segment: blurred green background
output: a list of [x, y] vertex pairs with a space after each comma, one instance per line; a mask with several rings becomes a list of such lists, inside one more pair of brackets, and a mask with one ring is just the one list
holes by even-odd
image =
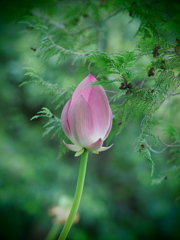
[[[40, 240], [46, 237], [53, 224], [53, 218], [48, 214], [50, 207], [59, 205], [66, 208], [74, 194], [79, 165], [79, 158], [74, 158], [73, 153], [69, 152], [59, 160], [58, 156], [60, 139], [56, 137], [52, 139], [51, 136], [42, 137], [43, 129], [46, 119], [29, 120], [43, 107], [47, 107], [53, 110], [56, 115], [60, 116], [62, 108], [55, 110], [53, 103], [53, 97], [49, 96], [47, 92], [42, 93], [41, 88], [37, 86], [27, 85], [19, 87], [22, 82], [30, 78], [25, 77], [23, 67], [32, 66], [46, 79], [50, 82], [59, 84], [61, 87], [76, 86], [88, 73], [87, 67], [79, 69], [72, 65], [68, 60], [56, 67], [52, 58], [47, 64], [43, 65], [31, 48], [36, 48], [38, 35], [31, 31], [27, 31], [26, 26], [14, 20], [2, 18], [0, 24], [0, 127], [0, 240]], [[166, 151], [161, 154], [153, 154], [153, 159], [155, 163], [155, 172], [153, 177], [150, 176], [151, 169], [148, 162], [140, 158], [135, 147], [137, 139], [140, 133], [140, 124], [132, 123], [127, 126], [120, 135], [113, 138], [113, 147], [106, 152], [96, 155], [90, 154], [84, 191], [79, 211], [80, 219], [73, 227], [67, 239], [76, 240], [115, 240], [120, 239], [124, 240], [155, 239], [171, 240], [180, 239], [180, 193], [179, 183], [174, 175], [165, 176], [164, 171], [168, 166], [168, 155]], [[128, 14], [115, 16], [107, 23], [104, 40], [99, 43], [108, 53], [134, 49], [136, 39], [133, 37], [139, 25], [139, 20], [129, 23], [130, 19]], [[171, 121], [173, 125], [178, 125], [176, 120], [170, 118], [179, 108], [179, 96], [175, 99], [168, 100], [157, 113], [157, 118], [165, 122]], [[152, 184], [154, 178], [159, 180], [162, 184]], [[164, 132], [161, 126], [154, 131]], [[58, 234], [62, 228], [59, 224]], [[141, 61], [148, 61], [147, 57]], [[167, 109], [168, 106], [174, 106]]]

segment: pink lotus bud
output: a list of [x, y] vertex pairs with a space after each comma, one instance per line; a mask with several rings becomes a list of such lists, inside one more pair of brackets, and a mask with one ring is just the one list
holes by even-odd
[[74, 92], [71, 99], [67, 102], [63, 109], [61, 116], [61, 121], [63, 130], [66, 135], [71, 141], [75, 145], [68, 144], [63, 141], [64, 145], [71, 150], [77, 152], [74, 156], [78, 156], [86, 149], [91, 150], [95, 152], [103, 151], [108, 149], [112, 146], [106, 147], [102, 147], [104, 141], [107, 137], [111, 129], [112, 125], [112, 114], [106, 94], [102, 86], [88, 86], [96, 81], [95, 77], [88, 75], [77, 87]]

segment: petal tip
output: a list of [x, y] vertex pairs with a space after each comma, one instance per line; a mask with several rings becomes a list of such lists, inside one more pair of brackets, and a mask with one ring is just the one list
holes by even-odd
[[75, 145], [69, 144], [67, 144], [63, 139], [62, 143], [63, 141], [64, 146], [68, 148], [70, 150], [75, 152], [79, 152], [82, 148], [81, 146], [77, 145], [73, 144]]
[[102, 148], [103, 141], [100, 137], [98, 140], [89, 146], [88, 145], [88, 149], [95, 151], [100, 151], [98, 150]]
[[96, 80], [96, 79], [93, 75], [89, 74], [88, 77], [88, 79], [89, 77], [91, 81], [95, 82]]
[[100, 152], [105, 151], [112, 147], [113, 145], [113, 144], [107, 147], [102, 147], [97, 151]]

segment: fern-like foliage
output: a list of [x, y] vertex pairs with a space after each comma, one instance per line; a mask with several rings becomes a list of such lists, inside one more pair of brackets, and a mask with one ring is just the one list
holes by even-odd
[[[52, 138], [57, 137], [59, 137], [61, 139], [63, 138], [64, 140], [67, 139], [64, 135], [61, 125], [59, 117], [55, 116], [48, 108], [44, 107], [43, 106], [42, 110], [37, 113], [38, 114], [34, 116], [30, 119], [32, 120], [43, 117], [44, 119], [44, 117], [48, 119], [46, 124], [44, 126], [44, 131], [43, 136], [49, 135], [50, 133]], [[62, 144], [62, 141], [60, 141], [60, 150], [59, 157], [60, 157], [67, 152], [67, 148]]]
[[[130, 122], [135, 121], [140, 122], [141, 132], [137, 144], [137, 148], [140, 154], [151, 163], [153, 174], [154, 168], [154, 163], [151, 156], [151, 146], [156, 144], [159, 138], [151, 131], [159, 122], [153, 117], [156, 112], [167, 99], [171, 98], [177, 94], [177, 90], [180, 86], [180, 28], [178, 28], [178, 13], [175, 12], [172, 17], [172, 9], [166, 9], [166, 5], [157, 3], [157, 5], [152, 1], [130, 1], [115, 0], [111, 2], [107, 1], [68, 1], [68, 3], [63, 1], [57, 3], [58, 15], [56, 11], [51, 17], [47, 12], [36, 9], [32, 12], [32, 16], [27, 16], [23, 21], [28, 27], [39, 33], [39, 39], [37, 43], [37, 47], [36, 56], [42, 60], [45, 64], [53, 57], [58, 67], [63, 63], [73, 64], [78, 68], [86, 67], [88, 71], [93, 70], [99, 80], [96, 84], [102, 85], [107, 91], [113, 111], [114, 118], [114, 122], [121, 122], [117, 132], [118, 135]], [[139, 27], [136, 33], [137, 41], [134, 50], [119, 52], [109, 52], [98, 43], [104, 40], [108, 21], [115, 16], [119, 16], [122, 14], [128, 14], [132, 23], [137, 17], [140, 21]], [[41, 77], [31, 68], [26, 68], [26, 75], [33, 79], [22, 84], [29, 82], [41, 85], [43, 89], [47, 90], [54, 95], [54, 99], [61, 103], [58, 107], [70, 98], [72, 92], [70, 88], [68, 89], [62, 88], [58, 85], [47, 82]], [[64, 137], [59, 123], [56, 117], [52, 118], [51, 112], [44, 107], [35, 118], [40, 117], [48, 117], [49, 119], [45, 129], [45, 134], [55, 130], [55, 135], [59, 132], [61, 137]], [[141, 59], [147, 56], [146, 61]]]
[[71, 88], [65, 89], [67, 88], [62, 88], [56, 84], [51, 84], [51, 83], [46, 81], [40, 76], [37, 73], [33, 68], [25, 67], [27, 68], [23, 68], [26, 70], [25, 76], [29, 76], [31, 79], [32, 80], [25, 81], [19, 86], [22, 86], [30, 83], [35, 86], [38, 85], [41, 87], [42, 91], [42, 94], [45, 90], [46, 91], [50, 94], [53, 99], [53, 102], [58, 102], [58, 105], [57, 103], [56, 108], [59, 108], [65, 102], [66, 98], [70, 96], [72, 94], [72, 90]]

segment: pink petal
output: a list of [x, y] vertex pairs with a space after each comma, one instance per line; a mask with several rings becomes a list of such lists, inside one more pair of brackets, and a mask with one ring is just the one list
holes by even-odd
[[61, 116], [61, 122], [63, 130], [67, 137], [76, 145], [77, 143], [73, 136], [72, 132], [69, 125], [68, 114], [71, 104], [72, 100], [71, 98], [66, 104], [63, 109]]
[[83, 148], [81, 146], [77, 145], [68, 144], [63, 141], [63, 143], [66, 147], [72, 151], [73, 151], [77, 152], [81, 150]]
[[92, 87], [93, 86], [86, 87], [97, 80], [91, 75], [89, 75], [83, 80], [82, 80], [75, 90], [72, 97], [72, 101], [74, 101], [81, 95], [86, 99], [84, 100], [88, 101], [89, 95], [91, 91]]
[[91, 150], [98, 151], [98, 149], [100, 149], [102, 147], [103, 141], [101, 138], [99, 139], [95, 142], [89, 146], [87, 148]]
[[71, 102], [71, 98], [66, 104], [64, 107], [62, 111], [61, 118], [61, 122], [64, 133], [69, 137], [71, 135], [70, 130], [68, 119], [68, 113]]
[[112, 126], [112, 113], [111, 111], [110, 123], [109, 127], [103, 139], [103, 141], [107, 138], [111, 130]]
[[113, 145], [113, 144], [108, 147], [102, 147], [97, 151], [100, 152], [105, 151], [112, 147]]
[[76, 100], [77, 101], [72, 102], [71, 106], [68, 113], [68, 116], [70, 128], [76, 141], [77, 141], [80, 146], [85, 147], [89, 145], [94, 141], [93, 137], [94, 131], [91, 113], [91, 110], [88, 103], [87, 102], [84, 98], [83, 96], [79, 96]]
[[101, 86], [93, 86], [90, 93], [88, 102], [90, 106], [92, 112], [93, 124], [97, 134], [97, 138], [101, 138], [104, 140], [107, 134], [107, 132], [109, 132], [111, 128], [112, 117], [112, 113], [109, 104], [106, 94], [104, 90]]

